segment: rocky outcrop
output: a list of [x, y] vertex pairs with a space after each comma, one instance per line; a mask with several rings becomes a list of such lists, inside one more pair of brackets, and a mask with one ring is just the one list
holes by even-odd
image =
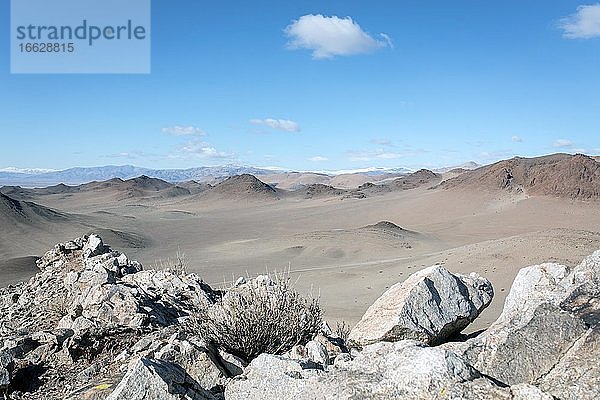
[[226, 388], [225, 398], [229, 400], [243, 399], [254, 400], [267, 398], [307, 400], [312, 399], [417, 399], [421, 400], [434, 399], [537, 399], [551, 400], [551, 396], [544, 394], [538, 389], [529, 385], [520, 385], [510, 388], [499, 386], [485, 377], [454, 353], [440, 348], [428, 347], [422, 343], [410, 340], [405, 340], [394, 343], [382, 342], [367, 346], [352, 360], [340, 361], [328, 372], [312, 368], [300, 361], [282, 357], [264, 354], [255, 359], [248, 367], [243, 375], [234, 379]]
[[150, 326], [165, 326], [176, 323], [196, 309], [208, 306], [213, 300], [215, 293], [195, 275], [178, 276], [168, 271], [142, 271], [141, 264], [130, 260], [123, 254], [112, 250], [95, 234], [56, 246], [37, 262], [41, 271], [26, 283], [4, 289], [0, 292], [3, 300], [0, 304], [0, 311], [8, 317], [0, 321], [0, 334], [28, 333], [32, 330], [49, 329], [56, 327], [77, 329], [95, 326], [125, 326], [135, 328]]
[[123, 378], [116, 388], [107, 398], [107, 400], [178, 400], [182, 399], [189, 400], [214, 400], [215, 396], [201, 387], [196, 381], [187, 374], [184, 368], [177, 364], [165, 361], [141, 358], [134, 363], [134, 364]]
[[600, 369], [597, 362], [600, 358], [600, 252], [596, 252], [571, 271], [567, 267], [555, 264], [544, 264], [524, 268], [519, 272], [507, 297], [503, 312], [496, 322], [482, 334], [464, 343], [446, 345], [460, 354], [479, 371], [508, 384], [529, 383], [536, 385], [560, 399], [594, 399], [598, 397], [600, 382]]
[[493, 296], [493, 290], [489, 281], [475, 274], [467, 276], [452, 274], [441, 266], [432, 266], [413, 274], [405, 281], [392, 286], [368, 309], [360, 321], [351, 331], [349, 337], [350, 344], [361, 346], [381, 341], [396, 341], [406, 339], [413, 339], [432, 344], [441, 342], [450, 336], [460, 332], [479, 315], [482, 310], [489, 305]]
[[[0, 310], [3, 316], [0, 322], [0, 391], [8, 391], [13, 399], [17, 399], [26, 394], [26, 398], [62, 399], [68, 396], [103, 399], [119, 386], [121, 391], [114, 395], [135, 398], [170, 398], [163, 393], [171, 393], [176, 399], [182, 393], [190, 398], [213, 398], [211, 392], [220, 393], [233, 371], [241, 372], [244, 363], [202, 341], [186, 325], [198, 311], [211, 305], [219, 295], [194, 274], [187, 275], [168, 271], [143, 270], [140, 264], [111, 249], [95, 234], [55, 246], [38, 261], [40, 272], [25, 283], [0, 289]], [[117, 386], [126, 371], [126, 382]], [[131, 385], [147, 379], [147, 385]], [[136, 362], [143, 358], [142, 365]]]

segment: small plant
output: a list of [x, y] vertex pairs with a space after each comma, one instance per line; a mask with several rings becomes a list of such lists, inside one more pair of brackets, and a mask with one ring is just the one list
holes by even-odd
[[340, 322], [342, 323], [337, 322], [336, 325], [335, 333], [337, 337], [341, 339], [346, 343], [351, 330], [351, 327], [344, 321]]
[[175, 259], [170, 259], [170, 258], [163, 262], [161, 259], [160, 264], [160, 269], [168, 271], [176, 275], [181, 276], [186, 275], [189, 266], [185, 256], [185, 253], [181, 252], [179, 246], [176, 254]]
[[55, 319], [59, 320], [66, 315], [68, 315], [71, 302], [67, 295], [62, 295], [52, 299], [52, 300], [48, 305], [47, 309], [49, 314]]
[[303, 297], [290, 286], [289, 277], [285, 279], [277, 279], [271, 284], [259, 284], [256, 280], [228, 292], [216, 303], [199, 313], [196, 324], [198, 332], [204, 339], [249, 362], [262, 353], [281, 354], [289, 350], [295, 345], [307, 342], [319, 331], [322, 322], [321, 311], [317, 298], [308, 299]]

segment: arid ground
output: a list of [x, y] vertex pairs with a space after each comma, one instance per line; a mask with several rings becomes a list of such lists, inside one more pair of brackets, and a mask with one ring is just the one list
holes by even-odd
[[275, 190], [250, 177], [237, 178], [208, 189], [190, 183], [175, 186], [150, 179], [91, 184], [82, 189], [58, 187], [48, 190], [32, 190], [3, 187], [0, 241], [0, 286], [26, 279], [36, 271], [35, 258], [55, 244], [91, 232], [97, 232], [112, 247], [143, 263], [145, 267], [161, 267], [179, 251], [185, 254], [189, 272], [195, 272], [213, 286], [227, 285], [240, 276], [287, 270], [299, 289], [320, 296], [326, 319], [334, 323], [344, 321], [351, 325], [359, 319], [369, 305], [388, 288], [422, 267], [439, 263], [454, 272], [467, 273], [474, 271], [488, 278], [495, 288], [495, 297], [491, 305], [469, 330], [482, 329], [497, 318], [515, 275], [524, 266], [545, 262], [557, 262], [574, 266], [585, 256], [600, 248], [600, 204], [595, 196], [529, 195], [528, 183], [514, 180], [497, 188], [465, 181], [464, 174], [468, 173], [481, 180], [482, 173], [463, 172], [458, 181], [440, 182], [459, 173], [455, 172], [422, 180], [419, 185], [400, 183], [390, 190], [337, 191], [327, 186], [307, 186], [295, 192]]

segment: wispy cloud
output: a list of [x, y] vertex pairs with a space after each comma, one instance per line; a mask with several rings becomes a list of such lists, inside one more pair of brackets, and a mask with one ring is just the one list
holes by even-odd
[[298, 123], [291, 120], [281, 119], [265, 118], [267, 119], [251, 119], [250, 123], [258, 125], [262, 125], [267, 126], [274, 129], [289, 132], [299, 132], [301, 129]]
[[165, 133], [176, 136], [204, 136], [207, 134], [203, 130], [199, 128], [194, 126], [190, 126], [174, 125], [175, 126], [166, 127], [162, 128], [162, 132]]
[[180, 149], [178, 153], [179, 157], [187, 155], [191, 155], [196, 156], [201, 158], [222, 159], [231, 159], [235, 157], [235, 153], [230, 153], [219, 151], [212, 145], [204, 141], [196, 139], [193, 139], [183, 144]]
[[319, 15], [305, 15], [294, 21], [284, 29], [285, 34], [289, 37], [288, 48], [293, 49], [304, 49], [311, 50], [313, 58], [320, 59], [369, 53], [384, 47], [393, 47], [391, 39], [387, 34], [380, 34], [381, 39], [376, 39], [366, 32], [350, 17], [341, 18], [336, 16], [329, 17], [318, 14]]
[[329, 159], [327, 157], [323, 156], [313, 156], [308, 159], [309, 161], [318, 162], [328, 161]]
[[398, 152], [390, 151], [383, 149], [376, 149], [378, 150], [362, 151], [357, 151], [351, 150], [346, 153], [350, 161], [362, 161], [385, 160], [398, 159], [416, 154], [418, 152], [410, 151], [406, 151]]
[[553, 147], [558, 148], [570, 148], [574, 147], [574, 143], [570, 140], [566, 139], [558, 139], [554, 141], [553, 146]]
[[570, 39], [574, 39], [581, 38], [586, 39], [596, 37], [600, 37], [600, 3], [592, 5], [583, 5], [578, 7], [575, 13], [560, 20], [558, 25], [563, 31], [563, 37]]
[[522, 137], [518, 136], [512, 136], [511, 140], [514, 142], [519, 143], [525, 142], [524, 141], [524, 139]]
[[391, 147], [395, 147], [395, 146], [391, 140], [386, 138], [374, 138], [376, 139], [371, 139], [370, 142], [377, 145]]

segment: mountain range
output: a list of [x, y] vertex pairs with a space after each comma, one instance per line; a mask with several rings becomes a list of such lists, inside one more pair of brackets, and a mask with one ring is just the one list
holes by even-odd
[[[61, 170], [19, 169], [12, 167], [0, 169], [0, 185], [17, 185], [27, 187], [41, 187], [59, 184], [75, 185], [95, 181], [103, 181], [115, 178], [129, 179], [141, 176], [156, 178], [169, 182], [183, 182], [193, 180], [199, 182], [209, 182], [214, 183], [230, 177], [244, 174], [261, 175], [278, 174], [297, 171], [274, 167], [258, 167], [234, 165], [196, 167], [184, 169], [154, 169], [125, 165], [121, 166], [109, 165], [96, 167], [78, 167]], [[391, 168], [373, 167], [353, 170], [327, 171], [318, 171], [314, 173], [330, 176], [336, 176], [344, 174], [360, 174], [372, 176], [381, 175], [396, 175], [409, 173], [415, 170], [403, 167]]]

